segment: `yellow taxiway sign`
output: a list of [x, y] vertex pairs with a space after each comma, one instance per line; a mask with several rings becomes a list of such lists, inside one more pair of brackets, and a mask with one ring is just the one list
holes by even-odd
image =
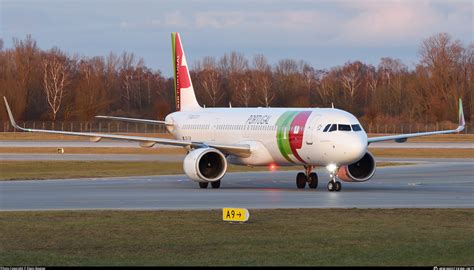
[[250, 215], [248, 210], [244, 208], [223, 208], [223, 220], [226, 221], [231, 221], [244, 222], [248, 221]]

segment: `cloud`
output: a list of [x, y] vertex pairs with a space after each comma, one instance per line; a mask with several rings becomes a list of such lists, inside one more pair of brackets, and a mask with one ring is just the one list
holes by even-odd
[[419, 42], [419, 39], [438, 32], [449, 32], [453, 34], [465, 35], [473, 31], [472, 26], [472, 7], [465, 5], [461, 2], [456, 2], [452, 5], [441, 6], [432, 1], [367, 1], [354, 3], [347, 8], [351, 9], [354, 15], [345, 22], [338, 39], [339, 42], [353, 42], [357, 45], [374, 45]]
[[[325, 3], [325, 5], [318, 5], [311, 2], [295, 4], [296, 7], [277, 10], [261, 7], [251, 11], [245, 10], [222, 10], [202, 11], [198, 10], [188, 15], [188, 27], [200, 30], [214, 29], [221, 31], [228, 31], [273, 33], [269, 40], [281, 39], [282, 35], [293, 38], [297, 35], [305, 34], [305, 41], [313, 45], [324, 44], [337, 45], [370, 46], [408, 44], [419, 43], [420, 39], [439, 32], [447, 32], [457, 36], [472, 36], [473, 28], [473, 2], [467, 1], [437, 2], [438, 1], [389, 0], [377, 1], [373, 0], [351, 1], [345, 0]], [[181, 14], [174, 14], [178, 18], [182, 18]]]
[[207, 5], [200, 5], [189, 7], [170, 8], [151, 17], [125, 21], [120, 23], [120, 28], [135, 29], [145, 29], [154, 28], [176, 30], [187, 30], [195, 32], [218, 32], [221, 37], [225, 35], [239, 37], [244, 32], [247, 40], [264, 35], [265, 41], [259, 41], [259, 46], [270, 44], [284, 45], [297, 39], [307, 46], [351, 46], [356, 47], [367, 46], [371, 47], [380, 46], [412, 46], [419, 43], [422, 39], [439, 32], [447, 32], [456, 37], [472, 37], [473, 27], [473, 2], [461, 0], [448, 2], [420, 0], [363, 0], [357, 1], [343, 0], [312, 2], [314, 1], [301, 1], [295, 2], [280, 1], [277, 7], [269, 2], [263, 2], [252, 5], [251, 10], [246, 4], [238, 5], [230, 3], [218, 6], [213, 5], [214, 1], [207, 1]]
[[178, 10], [176, 11], [175, 11], [165, 14], [164, 22], [163, 22], [165, 26], [170, 27], [182, 27], [189, 26], [189, 22], [187, 21], [185, 16]]
[[265, 28], [284, 29], [288, 31], [309, 31], [308, 26], [319, 25], [322, 21], [322, 19], [328, 19], [326, 15], [319, 11], [315, 10], [303, 11], [305, 10], [290, 10], [286, 11], [225, 11], [197, 12], [195, 19], [195, 26], [198, 28], [206, 28], [227, 29], [237, 28], [260, 29]]
[[[185, 1], [165, 0], [159, 1], [139, 0], [135, 1], [125, 0], [111, 2], [107, 0], [88, 1], [87, 5], [76, 1], [69, 1], [64, 5], [55, 0], [29, 1], [0, 1], [2, 5], [2, 36], [6, 48], [12, 47], [12, 37], [21, 38], [31, 33], [38, 41], [39, 46], [46, 48], [57, 45], [68, 51], [95, 55], [112, 50], [117, 51], [128, 50], [147, 57], [147, 62], [158, 63], [169, 56], [169, 32], [180, 31], [190, 52], [188, 60], [209, 55], [218, 56], [232, 50], [238, 50], [247, 55], [262, 53], [274, 60], [286, 57], [322, 61], [328, 65], [345, 61], [349, 58], [368, 59], [377, 62], [380, 56], [389, 55], [405, 59], [416, 59], [416, 49], [423, 39], [440, 32], [446, 32], [465, 43], [473, 42], [474, 24], [474, 0], [316, 0], [239, 0], [229, 1], [213, 0]], [[169, 67], [167, 62], [158, 66]]]

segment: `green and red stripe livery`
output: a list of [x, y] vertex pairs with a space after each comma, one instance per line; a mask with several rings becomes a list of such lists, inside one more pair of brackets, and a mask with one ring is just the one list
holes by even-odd
[[311, 115], [311, 111], [287, 111], [281, 115], [278, 119], [276, 123], [277, 127], [277, 132], [276, 137], [279, 150], [283, 157], [288, 161], [294, 163], [295, 161], [291, 159], [291, 154], [298, 160], [304, 163], [306, 162], [299, 155], [297, 150], [302, 148], [305, 126], [310, 115]]

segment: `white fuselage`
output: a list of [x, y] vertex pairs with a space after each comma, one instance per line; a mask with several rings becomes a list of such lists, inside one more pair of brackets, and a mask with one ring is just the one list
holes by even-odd
[[[359, 160], [367, 151], [367, 135], [360, 125], [359, 121], [351, 114], [343, 110], [328, 108], [207, 108], [198, 110], [174, 112], [166, 117], [166, 122], [172, 122], [174, 126], [168, 129], [179, 140], [208, 142], [226, 144], [245, 144], [250, 145], [252, 154], [245, 158], [234, 156], [229, 156], [228, 161], [235, 164], [250, 165], [300, 165], [323, 166], [331, 164], [339, 166], [351, 164]], [[340, 125], [340, 130], [332, 126], [326, 127], [331, 124]]]

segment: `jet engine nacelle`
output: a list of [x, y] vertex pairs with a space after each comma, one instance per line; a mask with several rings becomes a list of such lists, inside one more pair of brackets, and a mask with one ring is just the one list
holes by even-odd
[[225, 157], [219, 150], [212, 148], [199, 148], [190, 152], [185, 158], [183, 164], [184, 171], [189, 178], [194, 181], [199, 182], [213, 182], [218, 180], [222, 178], [226, 172], [227, 166], [227, 162]]
[[376, 168], [376, 163], [374, 157], [368, 151], [360, 160], [352, 164], [343, 166], [338, 170], [337, 177], [342, 180], [346, 182], [363, 182], [369, 180], [374, 175]]

